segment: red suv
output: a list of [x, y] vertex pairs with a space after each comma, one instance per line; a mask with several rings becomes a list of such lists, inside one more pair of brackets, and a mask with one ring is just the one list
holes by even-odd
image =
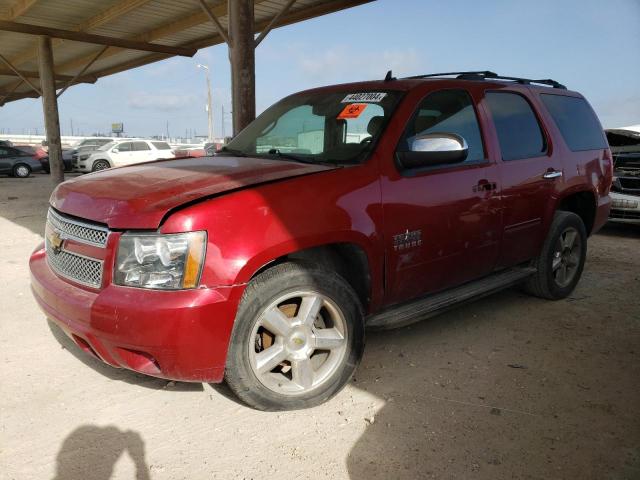
[[345, 385], [363, 354], [365, 327], [387, 328], [409, 324], [464, 301], [521, 283], [532, 295], [561, 300], [574, 290], [584, 266], [588, 237], [605, 223], [609, 213], [612, 160], [602, 128], [585, 98], [553, 81], [501, 77], [490, 72], [466, 72], [338, 85], [293, 94], [270, 107], [214, 157], [156, 161], [83, 176], [61, 184], [51, 196], [45, 242], [36, 249], [30, 260], [33, 294], [46, 314], [85, 351], [111, 365], [177, 381], [226, 382], [248, 405], [265, 410], [304, 408], [325, 401]]

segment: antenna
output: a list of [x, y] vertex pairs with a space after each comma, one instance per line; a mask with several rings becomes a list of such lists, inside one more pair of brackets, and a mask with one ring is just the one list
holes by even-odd
[[393, 77], [392, 70], [389, 70], [386, 74], [384, 81], [386, 82], [396, 80], [396, 79], [397, 78]]

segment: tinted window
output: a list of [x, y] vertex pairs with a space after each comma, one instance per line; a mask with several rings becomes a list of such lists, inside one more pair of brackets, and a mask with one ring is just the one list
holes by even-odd
[[98, 139], [100, 140], [95, 140], [96, 145], [105, 145], [112, 142], [112, 140], [108, 139]]
[[169, 150], [172, 148], [165, 142], [152, 142], [153, 145], [159, 150]]
[[465, 163], [469, 163], [481, 161], [485, 158], [481, 134], [471, 98], [467, 92], [462, 90], [442, 90], [430, 94], [422, 101], [408, 125], [399, 146], [399, 151], [409, 151], [413, 141], [417, 135], [432, 133], [454, 133], [463, 137], [468, 144], [469, 152]]
[[133, 146], [132, 150], [138, 151], [142, 151], [151, 150], [151, 149], [147, 143], [145, 142], [133, 142]]
[[115, 146], [121, 152], [127, 152], [132, 150], [132, 143], [125, 142]]
[[546, 149], [544, 138], [538, 121], [531, 107], [525, 98], [518, 94], [502, 92], [487, 92], [486, 99], [496, 128], [503, 160], [513, 160], [540, 156]]
[[559, 95], [541, 94], [541, 98], [551, 115], [568, 147], [573, 151], [592, 150], [606, 148], [607, 146], [603, 132], [598, 120], [593, 111], [586, 101], [581, 98]]
[[9, 156], [9, 152], [8, 149], [2, 148], [0, 148], [0, 157], [5, 157]]

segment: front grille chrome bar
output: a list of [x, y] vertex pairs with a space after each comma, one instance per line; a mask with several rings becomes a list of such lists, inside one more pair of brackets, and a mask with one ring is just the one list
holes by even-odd
[[76, 220], [59, 214], [50, 207], [47, 218], [48, 222], [60, 233], [63, 238], [76, 240], [82, 243], [105, 248], [109, 232], [108, 228], [101, 226]]

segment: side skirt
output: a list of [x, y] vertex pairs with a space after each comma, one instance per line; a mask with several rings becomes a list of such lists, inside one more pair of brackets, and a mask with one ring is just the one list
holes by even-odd
[[480, 298], [522, 282], [537, 271], [534, 267], [519, 267], [500, 271], [485, 277], [448, 290], [390, 307], [366, 318], [366, 328], [383, 330], [405, 326], [438, 314], [461, 303]]

